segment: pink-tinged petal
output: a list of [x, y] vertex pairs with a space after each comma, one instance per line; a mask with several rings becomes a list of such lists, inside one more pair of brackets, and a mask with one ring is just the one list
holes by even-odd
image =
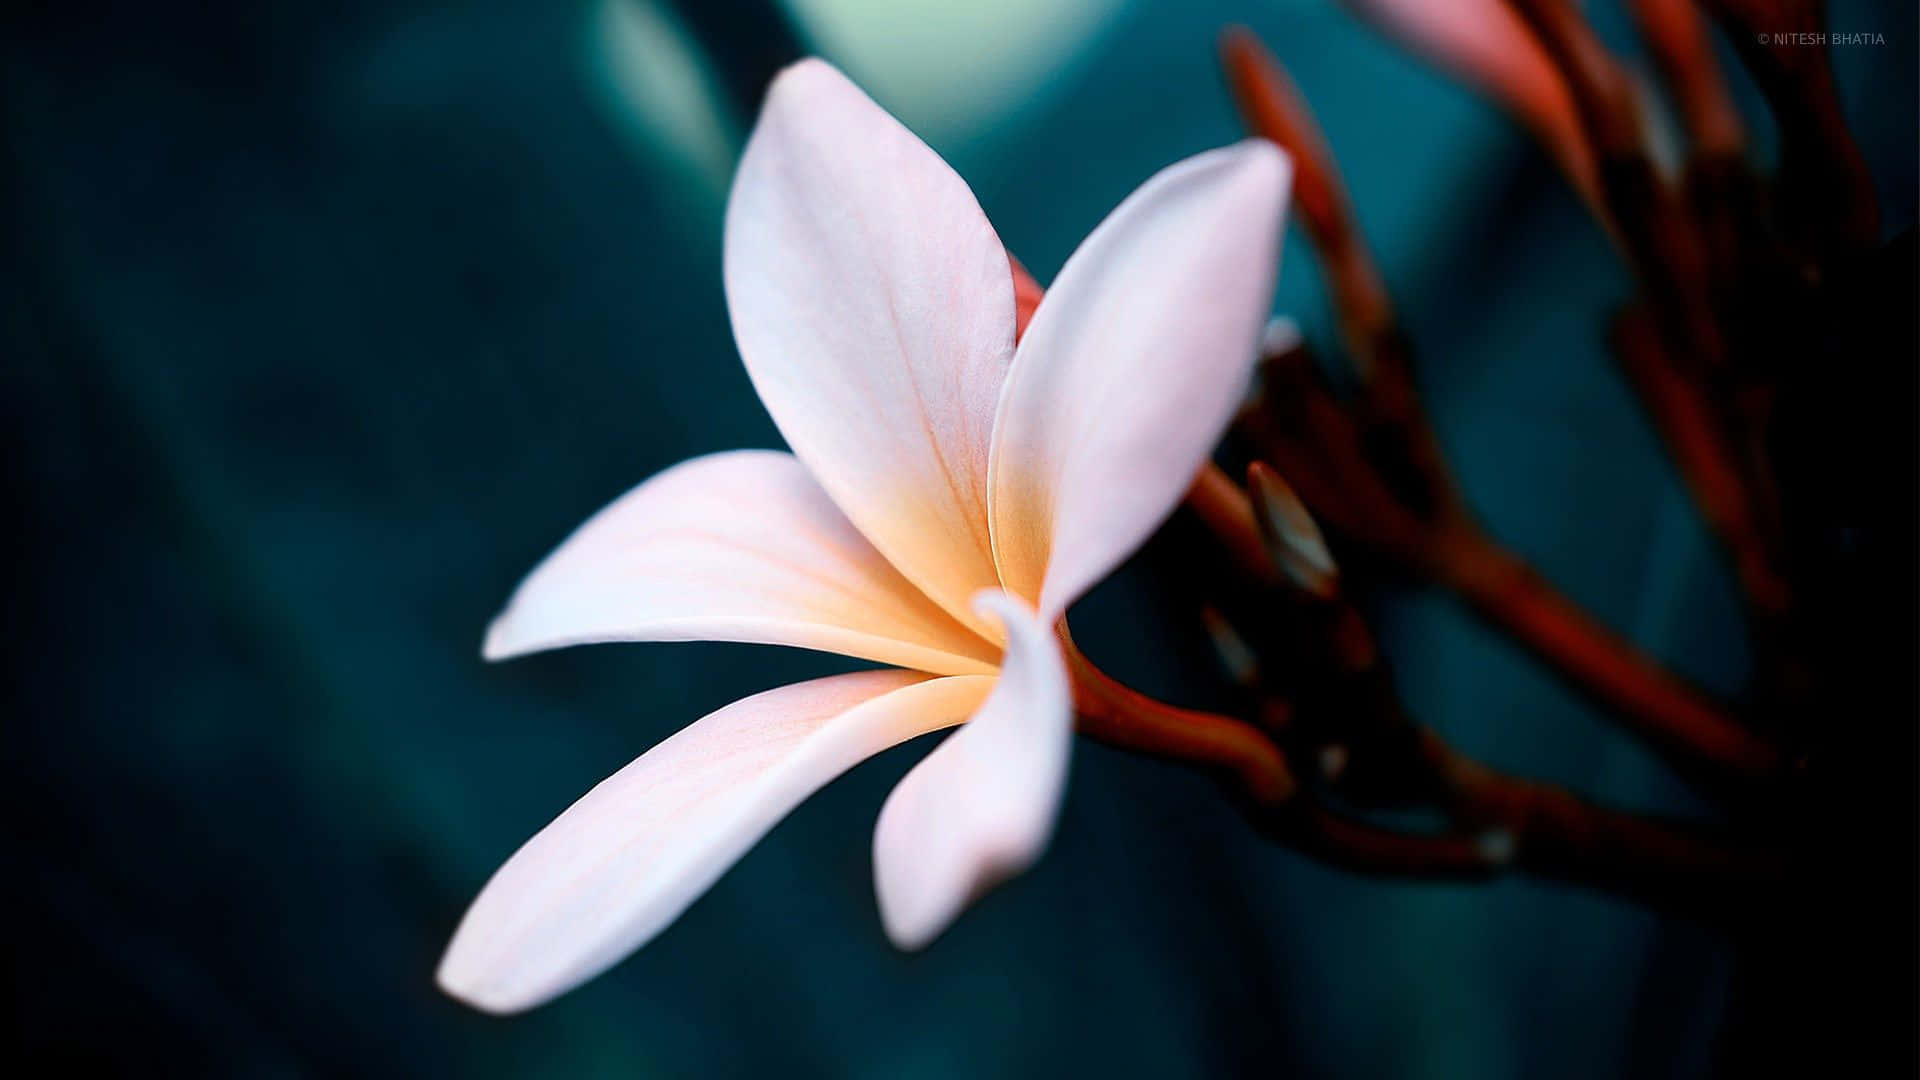
[[978, 625], [966, 603], [975, 590], [996, 584], [986, 523], [986, 473], [994, 408], [1012, 351], [1015, 305], [1007, 255], [966, 185], [937, 155], [827, 64], [813, 59], [791, 66], [775, 80], [738, 168], [725, 220], [724, 278], [735, 338], [758, 393], [789, 444], [854, 523], [906, 575], [963, 622]]
[[883, 922], [891, 940], [902, 949], [919, 949], [939, 935], [975, 897], [1036, 862], [1050, 838], [1065, 788], [1073, 729], [1071, 692], [1059, 649], [1049, 629], [1017, 601], [998, 591], [981, 593], [978, 609], [999, 618], [1009, 639], [1002, 676], [977, 713], [903, 778], [882, 808], [874, 836], [876, 891]]
[[1548, 53], [1507, 0], [1346, 0], [1347, 5], [1434, 63], [1496, 100], [1532, 129], [1584, 198], [1599, 206], [1598, 168], [1571, 93]]
[[1160, 172], [1123, 202], [1071, 256], [1038, 307], [1020, 345], [1001, 397], [993, 446], [991, 520], [995, 553], [1006, 589], [1036, 605], [1043, 623], [1050, 623], [1089, 587], [1131, 554], [1172, 511], [1223, 432], [1245, 389], [1271, 300], [1291, 167], [1283, 152], [1264, 140], [1249, 140], [1178, 163]]
[[989, 675], [934, 678], [889, 669], [836, 676], [768, 691], [717, 711], [671, 737], [596, 787], [517, 851], [493, 876], [464, 917], [441, 963], [437, 978], [444, 991], [487, 1012], [508, 1013], [534, 1007], [601, 973], [666, 927], [797, 804], [846, 769], [902, 740], [961, 721], [978, 706], [996, 682]]
[[791, 455], [774, 451], [734, 451], [690, 460], [653, 477], [588, 520], [528, 576], [489, 630], [483, 652], [490, 660], [575, 644], [611, 641], [711, 640], [782, 644], [828, 651], [943, 674], [985, 674], [995, 670], [999, 649], [964, 627], [903, 578], [861, 535]]

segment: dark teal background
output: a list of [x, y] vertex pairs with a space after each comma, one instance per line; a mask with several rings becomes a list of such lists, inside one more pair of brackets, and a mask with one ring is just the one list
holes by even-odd
[[[13, 11], [0, 38], [5, 135], [3, 410], [10, 527], [4, 849], [13, 1045], [30, 1058], [191, 1075], [1264, 1075], [1350, 1077], [1696, 1076], [1707, 1072], [1739, 964], [1714, 934], [1600, 897], [1522, 881], [1467, 888], [1354, 879], [1258, 841], [1204, 779], [1083, 743], [1053, 851], [920, 956], [892, 952], [878, 929], [867, 862], [872, 815], [919, 748], [890, 752], [808, 802], [665, 935], [606, 977], [534, 1014], [502, 1022], [438, 996], [431, 970], [461, 911], [500, 859], [591, 785], [683, 724], [745, 693], [845, 666], [832, 658], [744, 645], [610, 645], [487, 667], [476, 656], [482, 628], [523, 572], [585, 516], [645, 476], [694, 453], [779, 443], [733, 354], [718, 282], [720, 190], [634, 134], [588, 43], [594, 4], [503, 2], [469, 5], [46, 5]], [[1736, 689], [1746, 665], [1727, 577], [1599, 341], [1603, 318], [1629, 284], [1551, 169], [1499, 113], [1389, 46], [1330, 3], [1137, 2], [1120, 9], [1023, 107], [936, 145], [970, 181], [1007, 243], [1045, 279], [1110, 207], [1159, 166], [1238, 136], [1210, 51], [1219, 25], [1244, 20], [1263, 33], [1315, 103], [1417, 341], [1437, 423], [1467, 489], [1496, 532], [1612, 625], [1713, 687]], [[1697, 810], [1682, 784], [1557, 682], [1440, 597], [1415, 593], [1384, 600], [1379, 621], [1415, 712], [1488, 761], [1643, 809]], [[1913, 224], [1916, 36], [1911, 4], [1836, 3], [1834, 28], [1882, 32], [1887, 44], [1836, 50], [1849, 108], [1880, 182], [1889, 235]], [[1169, 601], [1136, 565], [1076, 610], [1076, 633], [1117, 675], [1186, 701], [1219, 693], [1191, 629], [1160, 627]], [[738, 2], [688, 9], [718, 86], [745, 96], [807, 40], [774, 7]], [[1278, 305], [1324, 342], [1331, 330], [1305, 244], [1292, 240]]]

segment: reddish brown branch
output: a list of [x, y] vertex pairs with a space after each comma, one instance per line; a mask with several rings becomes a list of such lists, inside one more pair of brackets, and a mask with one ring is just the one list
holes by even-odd
[[1444, 537], [1436, 554], [1442, 580], [1490, 622], [1507, 631], [1578, 686], [1609, 707], [1630, 727], [1691, 774], [1699, 762], [1751, 782], [1775, 778], [1783, 765], [1779, 752], [1744, 728], [1700, 692], [1685, 683], [1571, 603], [1529, 565], [1479, 535], [1471, 532]]
[[1635, 307], [1621, 313], [1614, 325], [1614, 346], [1622, 368], [1668, 448], [1699, 509], [1731, 559], [1752, 618], [1761, 632], [1785, 618], [1791, 602], [1789, 585], [1776, 566], [1776, 543], [1770, 540], [1746, 488], [1744, 478], [1711, 401], [1701, 384], [1683, 374], [1669, 359], [1646, 310]]
[[1683, 178], [1685, 208], [1699, 228], [1718, 307], [1725, 315], [1753, 272], [1753, 263], [1770, 261], [1760, 210], [1759, 181], [1745, 159], [1747, 139], [1745, 128], [1714, 53], [1711, 31], [1694, 0], [1633, 0], [1633, 11], [1680, 116], [1690, 146]]
[[1258, 728], [1229, 716], [1177, 708], [1142, 695], [1108, 677], [1068, 643], [1065, 649], [1074, 683], [1080, 733], [1110, 745], [1203, 768], [1232, 778], [1238, 798], [1254, 822], [1267, 834], [1317, 859], [1361, 873], [1425, 877], [1487, 877], [1501, 867], [1472, 837], [1455, 834], [1424, 835], [1385, 829], [1339, 814], [1312, 800], [1304, 799], [1281, 750]]
[[1846, 123], [1827, 49], [1819, 36], [1827, 24], [1823, 0], [1704, 0], [1705, 6], [1719, 19], [1770, 105], [1782, 135], [1781, 216], [1799, 249], [1812, 259], [1826, 259], [1866, 250], [1878, 242], [1879, 214], [1873, 179]]
[[[1457, 594], [1486, 620], [1524, 646], [1613, 713], [1689, 776], [1730, 775], [1751, 781], [1773, 777], [1781, 767], [1780, 755], [1767, 743], [1748, 732], [1721, 707], [1573, 604], [1524, 561], [1494, 544], [1469, 523], [1459, 522], [1441, 529], [1413, 526], [1392, 541], [1406, 547], [1376, 551], [1428, 576]], [[1246, 494], [1217, 470], [1203, 470], [1187, 502], [1250, 579], [1271, 584], [1277, 579], [1265, 555]]]
[[1311, 110], [1280, 63], [1248, 31], [1234, 27], [1221, 37], [1221, 59], [1247, 128], [1287, 148], [1295, 156], [1297, 197], [1311, 240], [1330, 281], [1332, 297], [1362, 390], [1355, 407], [1362, 421], [1358, 439], [1405, 468], [1401, 493], [1430, 511], [1458, 512], [1458, 493], [1415, 386], [1406, 338], [1399, 329], [1389, 294], [1355, 217], [1334, 157]]
[[1236, 778], [1238, 792], [1253, 806], [1270, 809], [1284, 804], [1295, 794], [1298, 786], [1282, 753], [1256, 726], [1222, 715], [1177, 708], [1143, 695], [1107, 676], [1081, 654], [1062, 633], [1063, 648], [1074, 687], [1079, 731], [1094, 738], [1122, 748], [1224, 772]]
[[1677, 106], [1682, 123], [1695, 155], [1736, 157], [1743, 153], [1746, 140], [1743, 124], [1714, 54], [1712, 37], [1693, 0], [1633, 0], [1632, 9], [1643, 37], [1650, 46], [1659, 70]]
[[1017, 258], [1008, 255], [1014, 285], [1016, 314], [1015, 333], [1016, 342], [1024, 334], [1044, 294], [1044, 289]]
[[1645, 130], [1630, 76], [1595, 34], [1576, 5], [1567, 0], [1509, 0], [1526, 19], [1562, 71], [1599, 159], [1603, 196], [1618, 225], [1627, 257], [1659, 316], [1663, 331], [1683, 354], [1709, 371], [1725, 362], [1726, 346], [1711, 309], [1705, 247], [1699, 234], [1674, 195], [1661, 180], [1646, 146]]
[[1117, 747], [1205, 768], [1231, 778], [1244, 808], [1263, 833], [1311, 857], [1356, 873], [1422, 878], [1485, 879], [1510, 868], [1705, 916], [1738, 913], [1725, 901], [1739, 889], [1773, 882], [1782, 871], [1780, 860], [1768, 853], [1731, 846], [1707, 830], [1597, 807], [1556, 787], [1504, 776], [1464, 757], [1425, 730], [1410, 729], [1425, 776], [1414, 778], [1414, 796], [1440, 791], [1456, 827], [1431, 834], [1383, 827], [1334, 808], [1298, 785], [1281, 749], [1256, 727], [1231, 717], [1166, 705], [1119, 684], [1085, 659], [1067, 642], [1082, 734]]
[[1236, 26], [1222, 33], [1219, 47], [1224, 74], [1248, 130], [1287, 149], [1295, 161], [1294, 200], [1324, 268], [1346, 340], [1360, 362], [1363, 376], [1369, 371], [1377, 342], [1392, 331], [1394, 318], [1386, 288], [1354, 217], [1334, 158], [1308, 106], [1285, 71], [1250, 31]]
[[1777, 488], [1765, 445], [1772, 396], [1763, 384], [1751, 382], [1735, 359], [1721, 319], [1737, 306], [1741, 255], [1755, 249], [1756, 224], [1742, 219], [1742, 175], [1736, 163], [1738, 145], [1718, 78], [1691, 14], [1674, 11], [1671, 0], [1642, 0], [1644, 22], [1693, 116], [1696, 138], [1714, 152], [1689, 176], [1696, 213], [1660, 179], [1649, 157], [1630, 79], [1570, 0], [1509, 0], [1523, 13], [1564, 73], [1601, 160], [1604, 194], [1621, 228], [1625, 251], [1647, 298], [1648, 326], [1625, 325], [1622, 355], [1628, 374], [1666, 440], [1704, 516], [1732, 555], [1758, 629], [1783, 617], [1789, 597], [1780, 569], [1783, 562]]
[[1704, 828], [1600, 808], [1558, 787], [1501, 775], [1461, 755], [1429, 732], [1422, 732], [1424, 753], [1449, 784], [1458, 814], [1466, 820], [1493, 823], [1511, 833], [1515, 866], [1532, 875], [1618, 893], [1661, 907], [1702, 915], [1737, 918], [1746, 898], [1779, 885], [1788, 869], [1781, 853], [1735, 842]]
[[1363, 390], [1356, 405], [1364, 429], [1359, 436], [1393, 461], [1404, 463], [1416, 501], [1432, 507], [1458, 503], [1457, 491], [1415, 385], [1408, 343], [1397, 322], [1389, 294], [1353, 212], [1336, 161], [1312, 111], [1280, 63], [1246, 29], [1232, 27], [1221, 36], [1222, 66], [1248, 129], [1285, 147], [1296, 160], [1296, 197], [1310, 237], [1331, 284], [1332, 299]]
[[1268, 815], [1257, 823], [1270, 837], [1320, 861], [1357, 874], [1433, 879], [1476, 880], [1491, 878], [1507, 869], [1510, 853], [1501, 843], [1488, 843], [1485, 836], [1458, 832], [1414, 833], [1380, 827], [1334, 811], [1319, 803], [1304, 801], [1283, 813]]

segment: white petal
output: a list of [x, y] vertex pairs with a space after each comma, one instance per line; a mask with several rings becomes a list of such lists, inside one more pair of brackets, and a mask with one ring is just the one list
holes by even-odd
[[656, 475], [591, 518], [531, 573], [490, 628], [483, 651], [490, 660], [561, 646], [606, 641], [714, 640], [782, 644], [823, 650], [944, 674], [985, 674], [995, 670], [999, 650], [957, 622], [909, 583], [856, 531], [792, 455], [773, 451], [735, 451], [694, 459]]
[[975, 622], [966, 602], [978, 588], [995, 585], [985, 511], [986, 472], [993, 412], [1012, 349], [1015, 308], [1007, 255], [966, 185], [939, 157], [832, 68], [814, 59], [791, 66], [776, 79], [736, 174], [726, 218], [723, 273], [735, 337], [756, 389], [787, 441], [853, 522], [903, 573], [964, 622]]
[[1002, 677], [978, 712], [903, 778], [882, 809], [874, 836], [876, 894], [889, 938], [902, 949], [919, 949], [937, 937], [973, 898], [1036, 862], [1050, 838], [1065, 788], [1073, 729], [1070, 688], [1057, 644], [1048, 627], [1003, 592], [984, 592], [980, 598], [981, 609], [1000, 618], [1009, 639]]
[[995, 683], [989, 676], [933, 678], [897, 671], [868, 671], [792, 685], [744, 699], [685, 728], [600, 784], [516, 852], [493, 876], [462, 920], [437, 975], [446, 992], [488, 1012], [510, 1013], [539, 1005], [605, 970], [667, 926], [800, 801], [851, 766], [905, 739], [958, 722], [976, 707]]
[[1173, 511], [1242, 399], [1271, 300], [1291, 167], [1283, 151], [1263, 140], [1251, 140], [1185, 160], [1160, 172], [1123, 202], [1074, 252], [1034, 313], [1006, 382], [996, 423], [992, 470], [992, 536], [1002, 579], [1009, 591], [1036, 603], [1042, 623], [1050, 623], [1087, 588], [1125, 559]]

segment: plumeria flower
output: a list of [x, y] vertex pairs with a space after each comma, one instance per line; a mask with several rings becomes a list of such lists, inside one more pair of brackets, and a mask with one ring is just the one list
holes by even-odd
[[1009, 258], [965, 183], [932, 151], [827, 64], [809, 59], [777, 77], [738, 168], [725, 218], [724, 281], [735, 336], [756, 390], [794, 452], [734, 451], [693, 459], [652, 478], [589, 520], [531, 573], [487, 632], [489, 660], [591, 641], [702, 640], [790, 644], [897, 666], [819, 679], [751, 696], [691, 724], [598, 786], [508, 859], [467, 912], [438, 971], [446, 991], [489, 1012], [528, 1009], [596, 975], [661, 931], [801, 800], [856, 763], [914, 736], [964, 723], [906, 775], [883, 805], [873, 839], [877, 898], [888, 936], [904, 949], [926, 945], [981, 891], [1028, 866], [1045, 847], [1063, 794], [1073, 725], [1072, 691], [1053, 629], [1074, 600], [1123, 560], [1173, 511], [1239, 402], [1270, 301], [1290, 165], [1273, 145], [1255, 140], [1197, 156], [1162, 171], [1120, 205], [1073, 254], [1015, 346], [1016, 300]]

